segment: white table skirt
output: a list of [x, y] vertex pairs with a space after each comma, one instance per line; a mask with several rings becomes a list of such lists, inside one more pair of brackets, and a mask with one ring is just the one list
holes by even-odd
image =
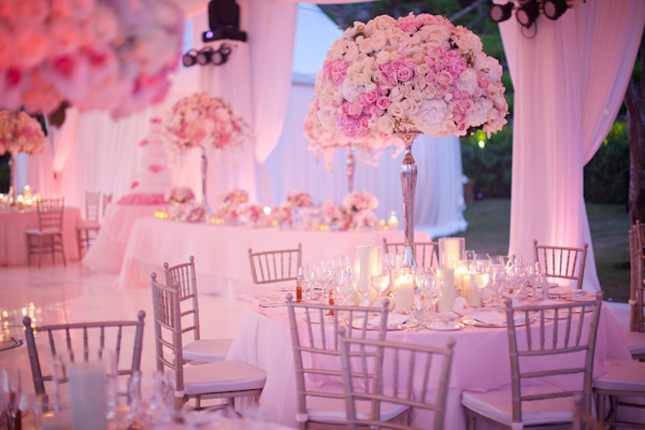
[[[174, 265], [187, 262], [191, 255], [195, 256], [198, 287], [200, 293], [232, 295], [234, 286], [251, 282], [251, 277], [248, 248], [258, 251], [277, 249], [296, 248], [298, 243], [302, 243], [303, 264], [312, 263], [330, 259], [337, 255], [354, 256], [354, 248], [358, 245], [381, 245], [384, 237], [391, 241], [404, 241], [404, 232], [372, 231], [346, 231], [282, 230], [275, 228], [234, 227], [210, 224], [177, 222], [155, 219], [138, 219], [134, 223], [126, 249], [118, 284], [119, 288], [150, 288], [150, 273], [163, 274], [163, 262]], [[425, 232], [416, 232], [415, 241], [430, 241], [429, 234]]]
[[[229, 351], [227, 359], [237, 359], [259, 367], [267, 372], [267, 381], [259, 401], [259, 410], [251, 409], [263, 419], [289, 426], [295, 427], [296, 397], [295, 372], [286, 307], [265, 309], [258, 313], [256, 304], [245, 312], [237, 335]], [[397, 341], [441, 347], [445, 347], [448, 338], [454, 338], [456, 342], [450, 380], [445, 429], [466, 429], [464, 410], [461, 404], [461, 392], [465, 390], [486, 391], [510, 384], [510, 364], [507, 329], [503, 328], [466, 328], [459, 331], [446, 332], [425, 330], [417, 331], [388, 331], [386, 339]], [[624, 343], [624, 332], [608, 309], [603, 305], [598, 333], [593, 375], [604, 374], [608, 369], [607, 358], [630, 358], [629, 353]], [[426, 414], [412, 419], [419, 428], [431, 428], [433, 420]], [[562, 376], [558, 385], [566, 387], [571, 381]], [[478, 422], [478, 429], [488, 429], [486, 423]]]

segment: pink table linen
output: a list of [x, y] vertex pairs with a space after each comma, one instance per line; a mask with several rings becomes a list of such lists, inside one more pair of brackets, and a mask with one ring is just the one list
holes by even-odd
[[[28, 266], [28, 259], [26, 230], [38, 228], [38, 215], [36, 209], [30, 209], [23, 212], [12, 211], [0, 212], [0, 266]], [[74, 207], [65, 207], [63, 214], [63, 242], [66, 261], [78, 261], [79, 257], [76, 230], [77, 224], [81, 222], [81, 215], [79, 209]], [[43, 265], [51, 265], [51, 255], [43, 256]], [[58, 253], [56, 259], [56, 264], [63, 264]]]
[[[139, 219], [134, 224], [126, 250], [118, 284], [119, 288], [150, 288], [150, 272], [163, 273], [163, 263], [167, 262], [171, 265], [187, 262], [190, 255], [195, 256], [197, 276], [200, 293], [232, 294], [234, 286], [252, 281], [247, 250], [252, 247], [254, 251], [294, 248], [301, 242], [303, 246], [303, 264], [312, 263], [330, 259], [337, 255], [354, 256], [354, 248], [358, 245], [382, 245], [383, 236], [390, 241], [404, 241], [403, 232], [373, 231], [350, 231], [282, 230], [275, 228], [236, 227], [199, 223], [188, 223], [154, 219]], [[418, 241], [430, 241], [429, 233], [417, 232], [414, 237]]]
[[[229, 351], [227, 359], [238, 359], [260, 367], [267, 372], [267, 381], [259, 402], [259, 413], [262, 418], [274, 422], [295, 427], [296, 396], [295, 375], [290, 337], [285, 307], [258, 309], [257, 304], [252, 304], [244, 315], [237, 335]], [[444, 347], [448, 339], [453, 337], [456, 341], [449, 390], [445, 429], [466, 429], [464, 411], [461, 405], [461, 391], [466, 390], [485, 391], [510, 384], [510, 365], [507, 330], [503, 328], [466, 328], [459, 331], [404, 330], [387, 332], [387, 339], [397, 341]], [[608, 309], [603, 305], [598, 335], [594, 366], [594, 375], [604, 374], [608, 369], [607, 358], [630, 358], [629, 353], [624, 343], [623, 330]], [[432, 423], [428, 416], [421, 415], [413, 418], [418, 427], [425, 428]], [[573, 381], [563, 378], [557, 385], [565, 387]], [[438, 369], [431, 374], [431, 379], [439, 378]], [[486, 423], [478, 423], [478, 427], [487, 428]]]
[[105, 218], [102, 223], [100, 233], [95, 242], [82, 260], [83, 264], [98, 273], [113, 274], [120, 273], [125, 251], [131, 231], [135, 221], [140, 218], [153, 218], [159, 209], [166, 209], [169, 205], [137, 205], [111, 204], [107, 211]]

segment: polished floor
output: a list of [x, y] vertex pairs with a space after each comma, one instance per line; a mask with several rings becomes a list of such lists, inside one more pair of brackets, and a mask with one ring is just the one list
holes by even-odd
[[[24, 340], [22, 317], [28, 314], [35, 322], [36, 326], [61, 323], [109, 320], [135, 320], [139, 309], [146, 312], [142, 366], [143, 372], [152, 372], [155, 368], [155, 351], [152, 318], [152, 297], [149, 289], [116, 290], [117, 275], [108, 276], [92, 274], [89, 269], [77, 262], [66, 265], [44, 266], [40, 269], [23, 267], [13, 268], [0, 267], [0, 369], [22, 369], [23, 377], [30, 379], [31, 375]], [[246, 301], [203, 294], [199, 294], [202, 337], [235, 337], [243, 312], [247, 306]], [[31, 384], [23, 384], [27, 390], [33, 391]]]
[[[21, 369], [26, 378], [31, 378], [26, 349], [23, 342], [24, 337], [22, 322], [23, 316], [28, 315], [35, 321], [36, 326], [59, 323], [110, 320], [134, 320], [139, 310], [143, 310], [147, 313], [142, 364], [143, 372], [152, 372], [155, 368], [155, 352], [153, 331], [151, 294], [149, 289], [134, 289], [116, 290], [117, 275], [108, 276], [92, 274], [86, 266], [76, 262], [67, 265], [44, 266], [40, 269], [23, 267], [13, 268], [0, 268], [0, 369]], [[244, 300], [204, 294], [199, 294], [202, 337], [234, 337], [247, 304]], [[623, 327], [627, 328], [629, 317], [628, 304], [608, 303], [609, 308]], [[33, 389], [30, 384], [25, 384], [28, 391]]]

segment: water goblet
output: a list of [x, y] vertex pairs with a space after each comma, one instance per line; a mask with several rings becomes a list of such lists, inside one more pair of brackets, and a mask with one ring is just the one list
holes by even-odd
[[19, 369], [15, 374], [11, 374], [5, 369], [3, 369], [1, 377], [0, 398], [2, 402], [3, 408], [7, 421], [7, 430], [15, 430], [20, 428], [20, 411], [19, 411], [21, 395], [21, 373]]

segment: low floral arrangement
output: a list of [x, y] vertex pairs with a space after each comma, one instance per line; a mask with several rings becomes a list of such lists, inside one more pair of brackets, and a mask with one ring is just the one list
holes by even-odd
[[257, 226], [265, 224], [268, 220], [268, 217], [264, 211], [264, 206], [256, 203], [247, 206], [245, 210], [245, 216], [249, 222]]
[[335, 150], [341, 148], [356, 149], [361, 163], [374, 165], [378, 165], [378, 160], [381, 154], [385, 149], [389, 149], [393, 158], [396, 158], [404, 148], [401, 140], [396, 137], [380, 132], [375, 133], [362, 138], [350, 138], [338, 133], [335, 134], [326, 129], [321, 123], [318, 117], [319, 108], [316, 100], [310, 101], [310, 109], [305, 118], [304, 125], [304, 135], [309, 143], [308, 149], [313, 151], [317, 159], [323, 159], [327, 170], [331, 173]]
[[361, 210], [354, 213], [352, 217], [352, 227], [358, 229], [369, 228], [373, 227], [376, 222], [377, 222], [377, 218], [373, 211], [369, 209]]
[[249, 195], [247, 191], [242, 189], [235, 189], [223, 195], [220, 200], [220, 204], [218, 208], [218, 216], [229, 221], [237, 221], [245, 212], [246, 205], [249, 201]]
[[164, 198], [167, 203], [182, 204], [188, 203], [194, 201], [195, 197], [194, 193], [191, 188], [185, 187], [174, 187], [166, 191]]
[[306, 192], [298, 191], [292, 191], [287, 197], [287, 202], [293, 206], [298, 208], [309, 207], [313, 206], [313, 200], [310, 194]]
[[42, 152], [45, 140], [45, 136], [40, 123], [35, 119], [22, 111], [14, 112], [4, 111], [0, 111], [0, 155], [8, 152], [12, 154], [23, 152], [30, 154], [34, 154]]
[[245, 204], [249, 202], [249, 196], [248, 191], [241, 189], [235, 189], [223, 195], [221, 199], [222, 204]]
[[180, 100], [173, 106], [165, 127], [165, 131], [174, 147], [182, 151], [186, 149], [200, 146], [224, 150], [232, 149], [241, 150], [244, 141], [251, 135], [250, 128], [243, 118], [233, 111], [232, 107], [224, 100], [206, 93], [196, 93]]
[[410, 15], [398, 19], [385, 15], [378, 16], [366, 23], [355, 22], [329, 50], [321, 71], [317, 74], [315, 88], [320, 110], [318, 115], [324, 127], [336, 134], [342, 134], [351, 138], [364, 137], [378, 131], [389, 134], [401, 131], [417, 130], [435, 137], [450, 135], [465, 136], [478, 129], [491, 133], [500, 130], [504, 124], [508, 108], [504, 95], [504, 87], [501, 82], [502, 68], [497, 60], [484, 54], [480, 38], [466, 28], [454, 25], [445, 17], [426, 14]]
[[184, 205], [183, 211], [183, 215], [185, 219], [185, 221], [190, 222], [199, 222], [203, 221], [205, 214], [205, 209], [203, 205], [193, 200]]
[[350, 210], [356, 212], [364, 210], [370, 210], [378, 208], [378, 199], [372, 194], [368, 192], [365, 191], [361, 192], [353, 192], [346, 195], [342, 200], [340, 206], [345, 210]]
[[281, 204], [281, 205], [272, 209], [270, 216], [271, 221], [275, 223], [280, 226], [285, 226], [291, 224], [292, 220], [292, 206], [288, 204]]
[[25, 106], [28, 111], [48, 114], [70, 102], [82, 111], [96, 109], [108, 111], [117, 119], [164, 99], [171, 83], [167, 75], [177, 67], [182, 45], [184, 19], [182, 11], [173, 0], [148, 0], [126, 1], [121, 0], [63, 1], [21, 0], [17, 2], [3, 2], [0, 6], [0, 106], [13, 110]]
[[322, 203], [321, 212], [321, 219], [323, 223], [331, 225], [344, 219], [344, 215], [342, 210], [337, 206], [333, 202], [330, 198]]

